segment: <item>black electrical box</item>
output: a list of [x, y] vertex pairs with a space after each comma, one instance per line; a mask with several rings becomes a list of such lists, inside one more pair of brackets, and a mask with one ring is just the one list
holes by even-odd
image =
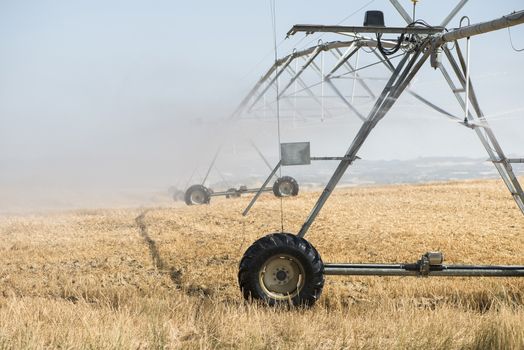
[[365, 16], [364, 22], [363, 26], [385, 26], [384, 20], [384, 16], [382, 11], [366, 11]]

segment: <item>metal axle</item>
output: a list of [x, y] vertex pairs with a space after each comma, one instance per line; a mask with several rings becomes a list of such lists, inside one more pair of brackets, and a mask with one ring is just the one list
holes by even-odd
[[237, 190], [234, 192], [230, 191], [226, 191], [214, 192], [210, 194], [210, 197], [224, 196], [228, 195], [241, 194], [255, 193], [260, 192], [270, 192], [272, 191], [272, 187], [266, 187], [264, 188], [241, 189]]
[[440, 252], [426, 252], [416, 263], [384, 264], [324, 264], [324, 275], [354, 275], [377, 276], [416, 276], [420, 277], [437, 276], [443, 276], [450, 277], [454, 276], [471, 277], [524, 277], [524, 266], [508, 265], [443, 265], [443, 254]]
[[471, 277], [524, 277], [524, 266], [518, 266], [504, 265], [500, 266], [482, 265], [449, 265], [431, 266], [427, 272], [422, 272], [418, 263], [412, 264], [335, 264], [324, 264], [324, 275], [353, 275], [376, 276], [443, 276], [450, 277], [454, 276]]

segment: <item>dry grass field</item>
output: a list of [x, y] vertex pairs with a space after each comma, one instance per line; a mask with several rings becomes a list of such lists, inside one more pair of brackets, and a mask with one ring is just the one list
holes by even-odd
[[[212, 200], [210, 205], [191, 207], [176, 204], [144, 209], [84, 210], [55, 213], [0, 216], [0, 349], [22, 348], [109, 349], [191, 348], [289, 349], [524, 349], [524, 278], [477, 278], [348, 277], [327, 276], [322, 297], [312, 309], [276, 309], [243, 301], [237, 283], [238, 262], [249, 245], [264, 234], [280, 230], [280, 200], [265, 194], [245, 219], [239, 214], [250, 198]], [[306, 238], [314, 244], [325, 262], [414, 262], [427, 250], [442, 250], [448, 263], [524, 264], [524, 218], [500, 181], [488, 180], [415, 185], [339, 189], [334, 193]], [[296, 232], [319, 194], [304, 191], [297, 197], [283, 200], [285, 231]]]

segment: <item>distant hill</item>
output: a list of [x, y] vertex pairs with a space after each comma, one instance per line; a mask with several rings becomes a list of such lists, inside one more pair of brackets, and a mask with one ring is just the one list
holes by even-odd
[[[484, 158], [446, 157], [426, 157], [408, 160], [357, 160], [349, 169], [340, 182], [341, 185], [382, 184], [411, 183], [469, 179], [485, 179], [498, 177], [498, 172], [492, 163]], [[317, 161], [308, 166], [295, 166], [283, 168], [282, 173], [288, 175], [294, 176], [302, 186], [317, 186], [325, 184], [329, 179], [337, 165], [338, 161]], [[211, 186], [219, 188], [223, 186], [241, 184], [251, 186], [259, 185], [269, 174], [269, 170], [262, 168], [253, 173], [253, 168], [239, 169], [238, 174], [251, 174], [247, 176], [238, 176], [228, 173], [222, 175], [227, 181], [227, 185], [223, 179], [211, 182]], [[516, 164], [513, 169], [518, 176], [524, 176], [524, 164]]]

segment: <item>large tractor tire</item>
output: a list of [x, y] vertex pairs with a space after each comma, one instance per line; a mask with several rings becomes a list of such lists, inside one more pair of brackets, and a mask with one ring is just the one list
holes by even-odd
[[197, 205], [208, 204], [210, 201], [210, 190], [202, 185], [192, 185], [186, 190], [184, 198], [186, 205]]
[[298, 195], [299, 190], [299, 186], [297, 181], [292, 177], [288, 176], [284, 176], [277, 179], [274, 183], [273, 188], [273, 192], [276, 197], [283, 197], [294, 196]]
[[240, 288], [246, 300], [254, 299], [263, 301], [271, 306], [279, 305], [312, 306], [320, 297], [324, 283], [324, 265], [318, 252], [308, 241], [295, 235], [287, 233], [273, 233], [259, 239], [248, 248], [241, 260], [238, 277]]

